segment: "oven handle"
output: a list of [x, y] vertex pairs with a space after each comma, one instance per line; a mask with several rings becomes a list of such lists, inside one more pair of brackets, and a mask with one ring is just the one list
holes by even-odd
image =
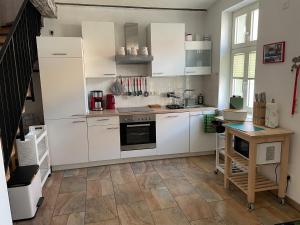
[[152, 125], [150, 124], [138, 124], [134, 125], [127, 125], [125, 126], [129, 128], [140, 127], [149, 127]]

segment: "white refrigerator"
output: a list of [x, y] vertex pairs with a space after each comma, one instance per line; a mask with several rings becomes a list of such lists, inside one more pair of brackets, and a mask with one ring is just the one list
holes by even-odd
[[48, 131], [51, 165], [56, 166], [88, 162], [88, 152], [87, 129], [86, 116], [87, 110], [84, 72], [82, 48], [82, 39], [71, 37], [40, 37], [36, 40], [38, 44], [39, 64], [41, 83], [43, 104], [44, 116]]

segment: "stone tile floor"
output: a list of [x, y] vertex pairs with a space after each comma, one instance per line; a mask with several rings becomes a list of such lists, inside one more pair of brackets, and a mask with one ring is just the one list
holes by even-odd
[[152, 225], [254, 225], [259, 224], [268, 225], [291, 220], [300, 219], [300, 212], [287, 205], [281, 206], [273, 195], [269, 193], [258, 193], [257, 198], [256, 209], [248, 213], [246, 198], [242, 193], [233, 187], [227, 192], [223, 187], [223, 176], [214, 174], [215, 157], [211, 156], [196, 157], [171, 159], [114, 165], [54, 172], [47, 182], [43, 191], [46, 199], [34, 219], [15, 223], [15, 225]]

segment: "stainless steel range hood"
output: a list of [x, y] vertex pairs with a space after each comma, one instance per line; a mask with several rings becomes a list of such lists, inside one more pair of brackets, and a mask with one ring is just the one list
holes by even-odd
[[[139, 42], [138, 23], [125, 23], [124, 27], [125, 41], [125, 48], [127, 49], [136, 48], [134, 49], [139, 49]], [[147, 64], [154, 60], [152, 56], [138, 55], [137, 56], [131, 55], [117, 55], [116, 58], [116, 63], [119, 64]]]

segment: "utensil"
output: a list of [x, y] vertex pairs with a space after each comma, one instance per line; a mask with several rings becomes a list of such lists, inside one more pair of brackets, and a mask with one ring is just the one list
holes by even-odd
[[137, 96], [136, 87], [136, 80], [137, 79], [133, 78], [133, 84], [134, 90], [133, 95], [136, 96]]
[[140, 76], [139, 81], [140, 88], [139, 95], [143, 95], [142, 86], [142, 78]]
[[136, 95], [139, 96], [140, 95], [139, 86], [139, 80], [140, 79], [136, 78]]
[[145, 78], [145, 84], [144, 82], [145, 88], [144, 97], [148, 97], [149, 96], [149, 92], [147, 90], [147, 78]]
[[127, 78], [127, 87], [128, 91], [127, 89], [127, 95], [130, 96], [131, 96], [132, 92], [131, 94], [130, 87], [130, 78]]

